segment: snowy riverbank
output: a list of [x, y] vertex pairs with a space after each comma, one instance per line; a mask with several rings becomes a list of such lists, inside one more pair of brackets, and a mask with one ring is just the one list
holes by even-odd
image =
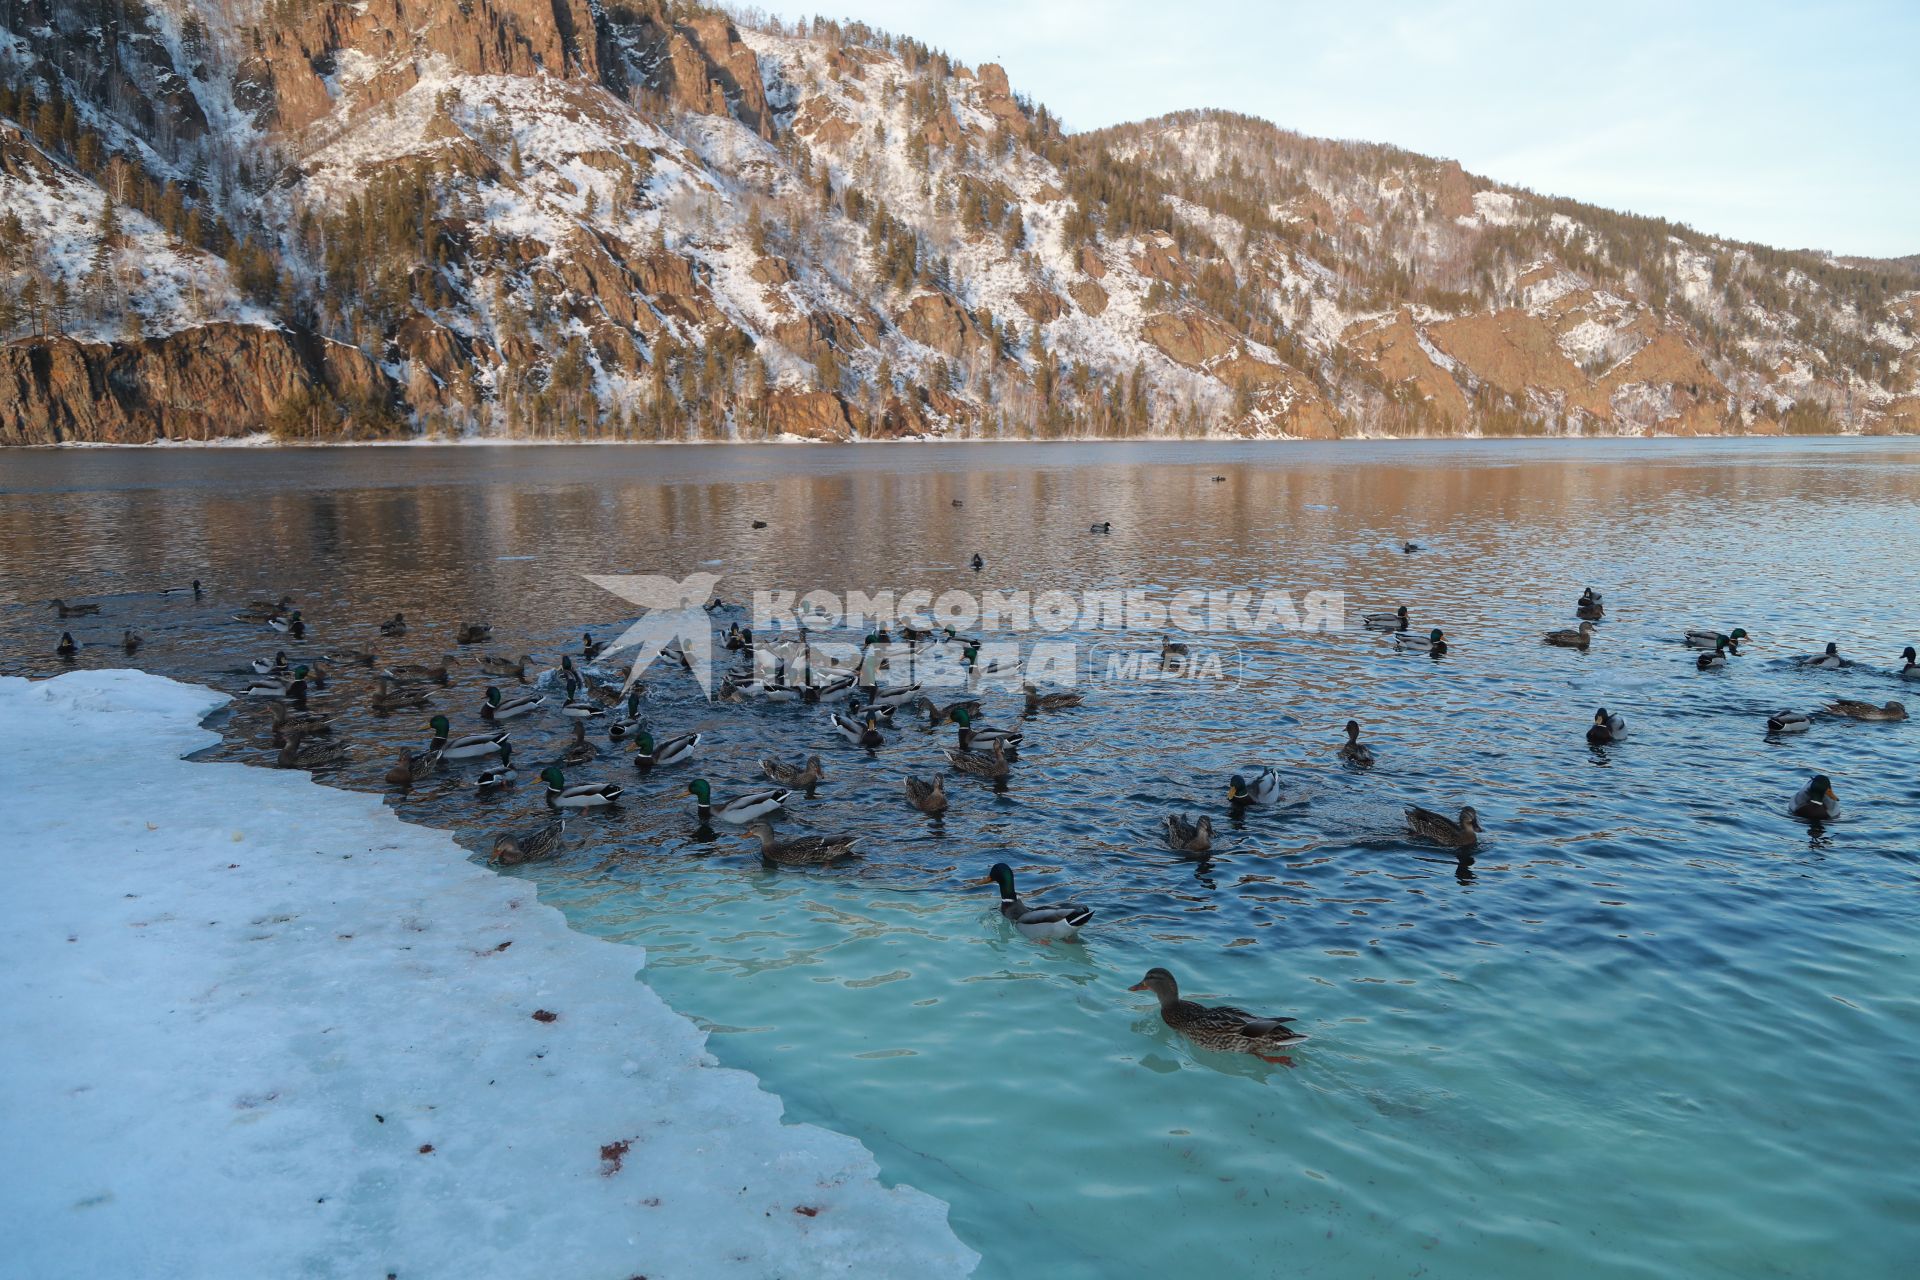
[[910, 1189], [880, 1187], [871, 1155], [844, 1135], [780, 1123], [781, 1104], [747, 1074], [710, 1066], [701, 1033], [635, 978], [645, 953], [575, 934], [521, 882], [478, 868], [446, 834], [401, 823], [376, 797], [316, 786], [304, 774], [181, 760], [215, 738], [196, 723], [225, 696], [144, 673], [104, 670], [37, 682], [0, 677], [0, 823], [12, 852], [0, 905], [0, 1141], [0, 1226], [10, 1275], [63, 1276], [490, 1276], [647, 1277], [963, 1275], [976, 1259], [948, 1230], [944, 1204]]

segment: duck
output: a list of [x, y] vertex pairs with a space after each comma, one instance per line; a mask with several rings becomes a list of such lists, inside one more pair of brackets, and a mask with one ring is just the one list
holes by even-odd
[[274, 727], [275, 746], [281, 745], [281, 739], [294, 735], [328, 734], [332, 732], [333, 719], [315, 712], [293, 709], [284, 701], [269, 703], [268, 708]]
[[1178, 814], [1169, 814], [1165, 820], [1165, 837], [1167, 845], [1176, 852], [1192, 854], [1206, 854], [1212, 849], [1212, 823], [1210, 817], [1203, 815], [1193, 822]]
[[491, 639], [491, 624], [475, 622], [463, 622], [456, 630], [456, 643], [463, 645], [485, 643]]
[[441, 751], [447, 759], [477, 758], [497, 754], [510, 737], [508, 731], [496, 730], [462, 736], [450, 740], [450, 724], [446, 715], [436, 715], [429, 722], [433, 735], [429, 748]]
[[1696, 659], [1696, 667], [1700, 670], [1707, 670], [1723, 668], [1727, 665], [1727, 659], [1730, 653], [1737, 653], [1737, 649], [1730, 649], [1730, 637], [1721, 637], [1712, 652], [1701, 652]]
[[159, 589], [156, 594], [163, 597], [167, 597], [191, 593], [196, 600], [200, 599], [203, 593], [201, 581], [196, 578], [186, 585], [176, 585]]
[[603, 653], [606, 647], [604, 643], [596, 641], [589, 632], [583, 634], [581, 653], [584, 660], [593, 661]]
[[371, 667], [377, 659], [377, 655], [370, 651], [341, 648], [327, 651], [324, 655], [326, 659], [340, 666], [352, 666]]
[[1789, 810], [1794, 816], [1814, 823], [1838, 817], [1838, 801], [1830, 780], [1826, 775], [1816, 775], [1794, 795]]
[[783, 787], [745, 793], [729, 800], [717, 802], [713, 799], [709, 782], [703, 777], [688, 782], [687, 791], [696, 797], [698, 817], [703, 824], [713, 820], [736, 825], [742, 825], [780, 810], [792, 793]]
[[1420, 551], [1424, 549], [1421, 545], [1411, 541], [1404, 541], [1402, 548], [1404, 554], [1412, 554]]
[[486, 675], [524, 680], [527, 668], [534, 663], [530, 655], [522, 654], [516, 658], [504, 657], [489, 654], [481, 656], [478, 660], [478, 665]]
[[1585, 589], [1576, 604], [1576, 617], [1584, 620], [1597, 621], [1604, 617], [1604, 606], [1601, 596], [1589, 587]]
[[70, 660], [76, 657], [80, 647], [70, 632], [63, 631], [55, 651], [56, 655], [61, 658]]
[[98, 615], [101, 607], [97, 604], [69, 605], [60, 598], [55, 598], [49, 601], [49, 606], [57, 611], [57, 616], [61, 619]]
[[293, 735], [285, 739], [276, 756], [276, 763], [279, 768], [311, 770], [339, 765], [344, 759], [344, 747], [338, 743], [309, 741], [305, 735]]
[[510, 742], [501, 743], [499, 763], [481, 771], [475, 779], [476, 789], [483, 794], [491, 793], [512, 785], [517, 779], [517, 771], [511, 762], [512, 747]]
[[144, 643], [143, 638], [131, 629], [123, 630], [122, 644], [123, 652], [131, 657]]
[[1359, 741], [1360, 724], [1355, 720], [1349, 719], [1345, 726], [1347, 741], [1338, 748], [1338, 754], [1344, 762], [1358, 768], [1369, 768], [1375, 763], [1371, 747]]
[[560, 756], [561, 763], [568, 766], [575, 766], [590, 763], [598, 757], [598, 751], [587, 738], [584, 721], [575, 720], [573, 724], [573, 737]]
[[766, 758], [760, 761], [762, 772], [769, 780], [788, 788], [804, 791], [807, 797], [812, 798], [819, 782], [825, 776], [821, 758], [817, 755], [809, 755], [801, 765], [789, 764], [776, 758]]
[[271, 659], [261, 658], [252, 660], [250, 667], [254, 674], [263, 676], [277, 674], [286, 670], [288, 665], [288, 659], [284, 651], [277, 651]]
[[675, 765], [690, 760], [702, 737], [700, 733], [689, 733], [666, 739], [656, 744], [650, 732], [643, 729], [635, 734], [636, 750], [634, 761], [636, 768], [643, 771]]
[[1281, 790], [1280, 780], [1277, 771], [1270, 767], [1258, 767], [1247, 772], [1234, 774], [1229, 781], [1228, 797], [1231, 804], [1238, 806], [1250, 805], [1261, 806], [1271, 805], [1279, 799]]
[[431, 702], [430, 696], [423, 690], [403, 688], [386, 678], [382, 678], [378, 687], [370, 700], [370, 707], [376, 714], [387, 714], [395, 711], [425, 707]]
[[1171, 657], [1184, 656], [1189, 653], [1189, 645], [1185, 642], [1175, 641], [1169, 636], [1163, 634], [1160, 655], [1162, 665], [1166, 665]]
[[1802, 666], [1821, 669], [1838, 669], [1853, 665], [1850, 661], [1842, 658], [1839, 654], [1837, 643], [1829, 642], [1822, 654], [1805, 656], [1799, 660]]
[[952, 719], [957, 726], [958, 747], [961, 751], [966, 752], [987, 748], [995, 744], [1003, 744], [1010, 756], [1015, 756], [1024, 739], [1024, 735], [1019, 731], [1004, 729], [983, 723], [975, 725], [970, 714], [965, 708], [957, 709]]
[[1475, 848], [1482, 830], [1476, 809], [1470, 805], [1462, 807], [1457, 821], [1442, 814], [1417, 806], [1407, 806], [1405, 813], [1408, 827], [1414, 834], [1449, 848], [1467, 850]]
[[1723, 640], [1737, 655], [1740, 643], [1749, 638], [1745, 628], [1735, 627], [1727, 634], [1708, 629], [1688, 629], [1684, 634], [1683, 641], [1688, 647], [1704, 650], [1715, 650]]
[[911, 776], [906, 777], [903, 784], [904, 793], [909, 803], [920, 812], [933, 816], [939, 816], [947, 811], [949, 804], [945, 789], [943, 776], [935, 775], [930, 781]]
[[1621, 741], [1627, 735], [1627, 724], [1623, 716], [1610, 712], [1604, 706], [1597, 709], [1586, 734], [1587, 741], [1594, 745], [1603, 745]]
[[863, 721], [837, 713], [830, 713], [831, 722], [842, 737], [855, 745], [871, 749], [884, 745], [884, 738], [880, 731], [877, 717], [869, 716]]
[[1813, 726], [1811, 717], [1803, 713], [1783, 709], [1768, 716], [1767, 725], [1768, 732], [1778, 734], [1806, 733]]
[[539, 776], [546, 783], [545, 800], [549, 807], [562, 808], [579, 808], [605, 806], [615, 804], [624, 790], [618, 784], [599, 782], [568, 785], [561, 768], [549, 765]]
[[440, 767], [442, 762], [442, 754], [435, 750], [414, 753], [402, 748], [398, 753], [395, 764], [386, 773], [383, 780], [389, 786], [406, 789]]
[[1887, 722], [1907, 720], [1907, 713], [1902, 702], [1890, 701], [1883, 706], [1878, 706], [1869, 702], [1847, 699], [1838, 699], [1825, 705], [1825, 710], [1830, 714], [1865, 721]]
[[807, 835], [783, 841], [777, 838], [771, 824], [762, 819], [748, 824], [746, 833], [758, 837], [763, 860], [774, 864], [788, 866], [806, 866], [823, 865], [850, 854], [853, 846], [861, 837], [854, 835]]
[[972, 569], [976, 572], [983, 570], [986, 562], [980, 554], [976, 552], [972, 557], [970, 563]]
[[492, 846], [488, 862], [508, 866], [546, 860], [557, 853], [563, 842], [565, 830], [565, 818], [558, 818], [531, 832], [521, 835], [506, 833], [497, 836]]
[[267, 625], [276, 632], [291, 634], [296, 640], [305, 636], [305, 625], [301, 611], [296, 609], [285, 615], [272, 617], [267, 620]]
[[609, 721], [608, 726], [608, 735], [612, 741], [619, 742], [631, 735], [643, 726], [644, 720], [640, 712], [640, 703], [644, 692], [641, 687], [636, 686], [629, 690], [626, 697], [624, 714]]
[[249, 680], [242, 692], [242, 696], [280, 699], [287, 697], [291, 682], [280, 678], [266, 677]]
[[923, 696], [915, 700], [914, 707], [928, 715], [928, 728], [936, 728], [945, 723], [952, 722], [955, 711], [964, 711], [970, 716], [978, 715], [981, 707], [980, 699], [967, 699], [940, 706], [927, 697]]
[[1097, 534], [1109, 534], [1111, 531], [1111, 521], [1103, 521], [1095, 523], [1090, 526], [1090, 532]]
[[407, 632], [408, 626], [403, 614], [398, 612], [393, 617], [381, 623], [378, 628], [382, 636], [397, 637], [404, 636]]
[[1022, 936], [1048, 944], [1056, 940], [1074, 939], [1095, 914], [1091, 908], [1071, 902], [1048, 906], [1028, 905], [1016, 894], [1013, 870], [1006, 863], [996, 863], [978, 885], [996, 885], [1000, 892], [999, 912]]
[[921, 684], [913, 683], [885, 690], [874, 688], [863, 697], [857, 707], [849, 708], [860, 714], [876, 711], [889, 711], [915, 703], [921, 696]]
[[1075, 692], [1053, 692], [1042, 694], [1032, 682], [1024, 682], [1022, 688], [1025, 698], [1024, 714], [1032, 715], [1042, 711], [1062, 710], [1082, 705], [1084, 698], [1082, 694]]
[[1155, 966], [1130, 991], [1150, 991], [1158, 998], [1161, 1021], [1199, 1047], [1215, 1051], [1253, 1055], [1271, 1063], [1291, 1065], [1291, 1059], [1281, 1051], [1309, 1039], [1308, 1035], [1291, 1027], [1292, 1017], [1262, 1017], [1233, 1006], [1206, 1006], [1180, 998], [1176, 979], [1166, 968]]
[[294, 603], [292, 596], [284, 595], [276, 602], [253, 600], [240, 611], [231, 615], [234, 621], [261, 623], [288, 611]]
[[1366, 629], [1382, 631], [1406, 631], [1409, 626], [1409, 612], [1407, 606], [1401, 605], [1393, 612], [1374, 612], [1363, 615], [1362, 622]]
[[1448, 645], [1440, 628], [1432, 628], [1424, 639], [1407, 631], [1395, 634], [1395, 644], [1402, 650], [1425, 649], [1429, 656], [1438, 657], [1445, 656], [1448, 651]]
[[414, 663], [390, 665], [381, 672], [387, 679], [399, 682], [430, 682], [443, 686], [449, 684], [449, 669], [460, 661], [455, 655], [442, 655], [440, 663], [434, 667]]
[[995, 740], [991, 745], [990, 752], [973, 751], [950, 748], [945, 749], [946, 756], [952, 767], [961, 772], [997, 781], [1006, 780], [1011, 772], [1005, 741]]
[[1914, 646], [1907, 646], [1901, 654], [1904, 664], [1897, 674], [1900, 678], [1910, 680], [1920, 680], [1920, 658]]
[[1577, 629], [1562, 629], [1548, 632], [1543, 639], [1549, 645], [1585, 650], [1589, 648], [1594, 627], [1594, 623], [1590, 621], [1582, 621]]
[[589, 697], [571, 697], [562, 705], [561, 714], [566, 717], [577, 720], [604, 719], [607, 709]]
[[506, 698], [498, 687], [489, 685], [486, 689], [484, 702], [480, 712], [481, 718], [494, 722], [511, 719], [529, 713], [544, 703], [544, 696], [532, 693], [517, 695], [512, 698]]

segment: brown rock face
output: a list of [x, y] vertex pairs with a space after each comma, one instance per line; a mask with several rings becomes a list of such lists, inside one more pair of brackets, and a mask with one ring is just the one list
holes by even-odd
[[1134, 256], [1133, 265], [1142, 275], [1176, 286], [1191, 286], [1194, 280], [1171, 236], [1161, 233], [1153, 233], [1145, 238], [1141, 252]]
[[1092, 244], [1082, 244], [1079, 253], [1079, 267], [1086, 275], [1096, 280], [1103, 279], [1107, 272], [1106, 266]]
[[825, 442], [842, 443], [852, 440], [865, 425], [865, 415], [837, 394], [824, 391], [804, 392], [781, 390], [767, 396], [765, 419], [772, 432]]
[[1084, 312], [1091, 316], [1098, 316], [1103, 313], [1109, 303], [1109, 296], [1104, 288], [1094, 280], [1082, 280], [1069, 286], [1069, 293]]
[[1012, 97], [1010, 86], [1004, 68], [993, 62], [980, 65], [977, 75], [981, 107], [990, 114], [1016, 128], [1024, 126], [1026, 117]]
[[671, 98], [690, 109], [716, 115], [731, 114], [765, 138], [772, 138], [772, 113], [766, 99], [756, 57], [741, 40], [733, 23], [723, 14], [707, 12], [677, 27], [671, 46]]
[[1049, 290], [1038, 288], [1033, 288], [1016, 293], [1015, 300], [1036, 324], [1044, 325], [1060, 317], [1067, 310], [1065, 300]]
[[902, 333], [953, 359], [972, 351], [986, 350], [990, 345], [990, 340], [973, 316], [948, 294], [933, 293], [917, 296], [895, 320]]
[[264, 430], [273, 411], [309, 392], [322, 392], [344, 401], [389, 403], [394, 389], [384, 374], [356, 349], [260, 327], [223, 323], [131, 343], [86, 343], [64, 337], [30, 338], [0, 346], [0, 444], [47, 444], [63, 442], [148, 443], [160, 439], [206, 440], [238, 437]]
[[1198, 367], [1237, 351], [1240, 343], [1239, 336], [1222, 323], [1197, 311], [1186, 310], [1179, 312], [1153, 315], [1142, 323], [1141, 337], [1178, 363], [1192, 367]]

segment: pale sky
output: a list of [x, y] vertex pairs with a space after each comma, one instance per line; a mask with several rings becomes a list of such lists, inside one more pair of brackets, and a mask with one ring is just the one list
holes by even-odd
[[968, 64], [1000, 61], [1016, 89], [1045, 104], [1076, 131], [1200, 106], [1238, 110], [1308, 134], [1382, 142], [1461, 161], [1470, 171], [1549, 193], [1688, 223], [1703, 231], [1780, 246], [1882, 256], [1920, 253], [1920, 0], [1810, 4], [1619, 0], [1577, 5], [1547, 0], [1448, 0], [1428, 4], [1230, 0], [825, 0], [821, 7], [775, 1], [766, 7], [788, 19], [819, 11], [917, 37]]

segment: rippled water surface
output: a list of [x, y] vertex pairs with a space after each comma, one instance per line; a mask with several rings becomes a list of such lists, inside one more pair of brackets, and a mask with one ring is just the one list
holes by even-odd
[[[1901, 442], [1227, 446], [11, 452], [0, 457], [0, 672], [54, 674], [52, 596], [101, 602], [102, 617], [74, 620], [83, 665], [123, 665], [121, 629], [147, 637], [136, 665], [236, 690], [280, 638], [227, 616], [246, 599], [293, 593], [315, 629], [300, 654], [347, 645], [414, 662], [450, 651], [461, 619], [490, 619], [498, 651], [552, 662], [586, 630], [616, 635], [628, 609], [580, 573], [717, 571], [729, 600], [767, 588], [1344, 590], [1350, 615], [1403, 603], [1454, 643], [1437, 662], [1358, 629], [1242, 637], [1232, 681], [1096, 683], [1082, 708], [1037, 717], [1007, 789], [955, 777], [944, 822], [908, 809], [899, 780], [938, 771], [950, 733], [907, 728], [872, 756], [841, 743], [814, 707], [707, 705], [686, 675], [655, 673], [645, 709], [657, 731], [705, 733], [698, 769], [722, 797], [759, 784], [760, 757], [822, 754], [829, 777], [783, 828], [861, 831], [864, 857], [821, 872], [765, 871], [743, 838], [697, 828], [683, 768], [644, 778], [612, 743], [569, 780], [621, 780], [623, 805], [576, 821], [560, 860], [520, 871], [583, 930], [647, 946], [646, 981], [712, 1029], [715, 1054], [762, 1077], [794, 1114], [859, 1136], [891, 1177], [941, 1195], [988, 1276], [1912, 1276], [1920, 1250], [1919, 727], [1819, 719], [1809, 734], [1769, 740], [1765, 715], [1835, 697], [1920, 702], [1920, 686], [1889, 674], [1920, 635], [1920, 449]], [[1312, 1035], [1288, 1067], [1191, 1050], [1128, 985], [1160, 963], [1195, 997], [1297, 1016]], [[394, 803], [410, 820], [453, 829], [474, 849], [543, 818], [538, 786], [479, 801], [459, 766]], [[354, 757], [326, 781], [375, 789], [399, 743], [423, 744], [425, 712], [372, 717], [363, 676], [339, 672], [323, 705], [340, 715]], [[974, 880], [1002, 859], [1044, 900], [1073, 894], [1099, 911], [1082, 945], [1037, 946], [1011, 934]], [[1471, 866], [1405, 839], [1398, 814], [1407, 802], [1480, 809], [1487, 841]], [[1700, 673], [1677, 639], [1686, 626], [1738, 627], [1756, 641], [1727, 671]], [[1609, 612], [1588, 654], [1542, 646], [1585, 584], [1604, 592]], [[1281, 769], [1290, 803], [1233, 817], [1224, 779], [1249, 762]], [[1216, 858], [1197, 864], [1166, 852], [1158, 825], [1174, 809], [1215, 816]], [[1814, 771], [1833, 776], [1845, 816], [1818, 830], [1785, 816], [1787, 798]], [[539, 767], [564, 745], [563, 721], [546, 713], [511, 723], [522, 764]], [[257, 705], [233, 711], [223, 755], [270, 763]], [[470, 730], [486, 679], [464, 665], [433, 706]], [[1332, 752], [1352, 715], [1380, 758], [1366, 774], [1343, 769]], [[1627, 743], [1594, 750], [1582, 733], [1599, 703], [1630, 720]], [[1790, 661], [1833, 640], [1858, 666], [1814, 673]], [[197, 575], [211, 587], [204, 603], [149, 594]], [[415, 624], [404, 641], [380, 640], [374, 624], [399, 609]], [[1017, 722], [1018, 696], [991, 689], [987, 718]]]

